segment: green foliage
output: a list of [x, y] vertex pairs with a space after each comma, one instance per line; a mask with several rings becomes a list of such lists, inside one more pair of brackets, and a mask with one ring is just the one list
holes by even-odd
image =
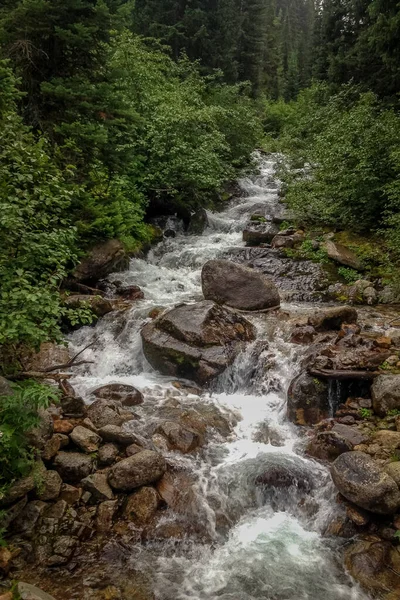
[[373, 414], [371, 409], [364, 408], [360, 408], [359, 411], [359, 413], [361, 417], [366, 419], [372, 417], [372, 413]]
[[349, 284], [355, 283], [356, 281], [360, 279], [360, 275], [359, 272], [353, 269], [346, 267], [339, 267], [338, 270], [338, 274]]
[[34, 450], [30, 447], [26, 437], [26, 432], [37, 426], [40, 421], [37, 410], [47, 408], [51, 402], [58, 401], [58, 392], [53, 388], [39, 384], [33, 381], [27, 381], [22, 384], [13, 384], [13, 394], [0, 397], [0, 496], [5, 493], [6, 489], [15, 479], [25, 476], [30, 473], [34, 464], [35, 456]]
[[387, 416], [396, 416], [400, 415], [400, 410], [398, 409], [392, 409], [387, 412]]

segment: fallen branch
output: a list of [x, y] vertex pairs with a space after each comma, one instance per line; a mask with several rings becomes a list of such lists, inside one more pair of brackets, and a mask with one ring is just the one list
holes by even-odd
[[74, 375], [71, 373], [48, 373], [40, 371], [24, 371], [13, 376], [11, 380], [32, 379], [52, 379], [58, 381], [71, 378]]
[[376, 377], [382, 373], [379, 371], [369, 371], [365, 370], [361, 371], [353, 370], [352, 371], [348, 370], [321, 369], [312, 369], [312, 368], [307, 371], [311, 376], [323, 378], [343, 380], [354, 379], [368, 380]]
[[73, 366], [78, 366], [84, 364], [91, 364], [95, 361], [84, 360], [76, 362], [76, 360], [85, 350], [94, 345], [95, 342], [93, 341], [82, 349], [76, 354], [66, 363], [61, 364], [52, 366], [45, 369], [39, 372], [45, 373], [49, 373], [56, 370], [62, 369], [69, 368]]

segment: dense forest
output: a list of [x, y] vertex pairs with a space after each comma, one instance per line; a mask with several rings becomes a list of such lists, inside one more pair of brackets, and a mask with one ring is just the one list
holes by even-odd
[[[118, 238], [132, 254], [152, 243], [155, 233], [150, 217], [165, 214], [188, 214], [200, 207], [213, 207], [227, 197], [227, 184], [250, 166], [253, 149], [282, 152], [286, 157], [283, 173], [287, 200], [296, 221], [342, 229], [372, 240], [365, 250], [367, 262], [378, 262], [378, 275], [392, 282], [400, 263], [400, 120], [399, 116], [400, 60], [400, 10], [393, 0], [217, 0], [135, 0], [3, 0], [0, 10], [0, 351], [2, 374], [17, 373], [22, 354], [46, 341], [62, 340], [62, 332], [72, 323], [90, 323], [93, 315], [85, 308], [73, 309], [64, 302], [63, 284], [90, 246], [98, 242]], [[24, 467], [18, 450], [12, 467], [5, 479]], [[0, 444], [20, 447], [11, 434], [0, 439]]]

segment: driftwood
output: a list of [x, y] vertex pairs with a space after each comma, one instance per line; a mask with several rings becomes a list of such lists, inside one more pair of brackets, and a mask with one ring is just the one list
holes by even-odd
[[25, 371], [12, 376], [12, 380], [35, 379], [52, 379], [56, 381], [60, 381], [64, 379], [68, 379], [72, 377], [72, 373], [48, 373], [41, 371]]
[[323, 378], [342, 380], [356, 379], [365, 380], [373, 379], [382, 373], [379, 371], [357, 370], [345, 370], [323, 369], [314, 369], [312, 368], [307, 371], [311, 376]]

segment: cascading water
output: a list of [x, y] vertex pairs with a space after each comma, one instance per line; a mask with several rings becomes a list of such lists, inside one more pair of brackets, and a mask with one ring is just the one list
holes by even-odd
[[[85, 357], [94, 361], [92, 365], [83, 367], [72, 382], [77, 391], [90, 401], [90, 391], [107, 382], [129, 383], [144, 391], [145, 402], [137, 411], [144, 421], [151, 418], [168, 399], [175, 398], [191, 407], [200, 402], [215, 405], [229, 414], [240, 416], [234, 435], [224, 440], [212, 440], [198, 456], [192, 457], [169, 453], [169, 459], [192, 473], [196, 483], [197, 518], [207, 532], [208, 543], [189, 536], [178, 547], [166, 542], [146, 545], [132, 544], [128, 560], [137, 568], [151, 571], [156, 600], [335, 600], [339, 599], [366, 600], [365, 596], [341, 568], [337, 540], [322, 535], [337, 509], [333, 498], [335, 494], [327, 468], [303, 456], [303, 441], [295, 427], [286, 420], [285, 399], [290, 380], [296, 373], [302, 350], [287, 341], [285, 328], [288, 321], [271, 313], [250, 316], [258, 330], [258, 338], [214, 384], [211, 390], [200, 398], [195, 393], [175, 388], [168, 377], [161, 376], [148, 365], [142, 354], [139, 330], [152, 307], [171, 307], [182, 302], [193, 302], [202, 298], [200, 282], [201, 267], [207, 260], [227, 254], [233, 248], [242, 247], [241, 232], [250, 214], [261, 209], [268, 216], [281, 209], [277, 192], [279, 186], [274, 177], [274, 160], [260, 159], [260, 174], [240, 182], [247, 197], [236, 199], [225, 212], [209, 215], [209, 229], [201, 236], [180, 234], [164, 241], [149, 254], [146, 260], [133, 259], [128, 272], [115, 274], [114, 279], [141, 286], [146, 298], [116, 318], [113, 312], [101, 320], [95, 328], [82, 328], [71, 336], [71, 343], [77, 350], [95, 340], [93, 347], [85, 351]], [[283, 305], [283, 313], [297, 315], [312, 310], [308, 307]]]

